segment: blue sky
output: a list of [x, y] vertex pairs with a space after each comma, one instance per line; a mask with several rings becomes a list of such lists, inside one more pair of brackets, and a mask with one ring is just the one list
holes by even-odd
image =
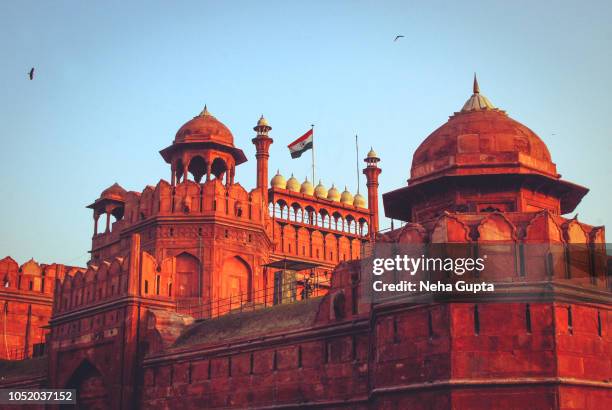
[[[237, 180], [250, 189], [256, 182], [252, 127], [263, 112], [272, 126], [271, 175], [278, 168], [287, 176], [293, 172], [300, 180], [310, 173], [309, 155], [292, 161], [285, 145], [316, 123], [317, 169], [324, 183], [356, 190], [354, 135], [359, 133], [362, 158], [371, 144], [382, 158], [381, 193], [405, 185], [414, 150], [425, 137], [461, 107], [470, 94], [473, 71], [477, 71], [482, 93], [509, 115], [533, 129], [546, 142], [563, 178], [592, 189], [577, 210], [581, 220], [594, 225], [612, 224], [608, 207], [610, 203], [612, 90], [612, 7], [610, 2], [490, 2], [323, 1], [297, 2], [158, 2], [0, 1], [0, 173], [0, 257], [11, 254], [20, 264], [31, 257], [41, 261], [84, 265], [89, 256], [93, 222], [91, 211], [85, 208], [102, 190], [116, 181], [129, 190], [140, 190], [162, 178], [169, 179], [170, 171], [157, 152], [171, 142], [177, 129], [207, 104], [211, 112], [229, 127], [250, 161], [237, 169]], [[38, 71], [34, 81], [27, 81], [26, 72], [34, 65]], [[393, 43], [396, 33], [406, 37]], [[390, 223], [383, 217], [382, 228]]]

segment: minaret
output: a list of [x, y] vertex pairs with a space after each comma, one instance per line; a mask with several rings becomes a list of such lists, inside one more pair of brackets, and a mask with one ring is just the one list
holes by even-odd
[[369, 232], [371, 240], [375, 240], [376, 234], [379, 230], [378, 209], [378, 185], [379, 187], [378, 177], [381, 171], [377, 164], [380, 160], [374, 150], [371, 148], [364, 160], [366, 163], [366, 168], [363, 169], [363, 173], [366, 177], [367, 181], [368, 197], [368, 208], [370, 212], [370, 223]]
[[257, 172], [257, 188], [262, 189], [262, 199], [267, 202], [268, 174], [268, 169], [269, 147], [273, 143], [273, 139], [268, 136], [268, 132], [273, 128], [268, 123], [264, 116], [262, 115], [257, 124], [253, 129], [257, 133], [256, 137], [252, 139], [252, 143], [256, 146]]

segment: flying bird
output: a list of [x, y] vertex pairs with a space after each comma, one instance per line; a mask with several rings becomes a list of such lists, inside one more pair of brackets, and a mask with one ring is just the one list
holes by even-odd
[[34, 73], [35, 69], [36, 68], [32, 67], [28, 74], [30, 80], [33, 80], [34, 76]]
[[394, 40], [394, 42], [401, 38], [403, 38], [406, 36], [402, 35], [397, 35]]

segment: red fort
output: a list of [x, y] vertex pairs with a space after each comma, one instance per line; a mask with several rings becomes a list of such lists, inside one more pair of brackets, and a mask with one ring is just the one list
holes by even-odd
[[[612, 409], [611, 265], [605, 255], [605, 230], [568, 217], [589, 190], [562, 179], [544, 142], [533, 131], [513, 119], [482, 95], [475, 80], [473, 92], [463, 107], [424, 140], [414, 153], [407, 186], [383, 194], [385, 216], [402, 221], [401, 227], [383, 232], [378, 229], [378, 200], [379, 158], [372, 149], [363, 161], [368, 197], [309, 181], [269, 174], [270, 125], [262, 115], [254, 128], [257, 168], [256, 187], [249, 190], [240, 184], [238, 166], [248, 160], [228, 128], [206, 109], [180, 128], [171, 144], [159, 152], [171, 171], [169, 182], [163, 179], [139, 192], [129, 191], [115, 182], [88, 206], [93, 214], [91, 258], [86, 267], [40, 264], [32, 260], [20, 265], [8, 256], [0, 261], [0, 360], [0, 388], [72, 388], [78, 391], [78, 409], [252, 408], [415, 409]], [[492, 255], [480, 278], [497, 285], [492, 295], [449, 293], [426, 300], [374, 301], [366, 296], [367, 280], [359, 262], [371, 257], [375, 244], [461, 245], [473, 255]], [[404, 170], [405, 164], [387, 164], [387, 169]]]

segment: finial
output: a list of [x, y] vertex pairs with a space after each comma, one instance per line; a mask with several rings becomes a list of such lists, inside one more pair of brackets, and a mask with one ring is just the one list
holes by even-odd
[[478, 94], [480, 93], [479, 86], [477, 78], [476, 73], [474, 73], [473, 91], [474, 94]]
[[264, 133], [270, 130], [271, 128], [269, 125], [268, 121], [266, 119], [263, 114], [262, 114], [255, 127], [253, 129], [259, 133]]
[[201, 113], [200, 112], [200, 116], [209, 116], [211, 115], [208, 110], [207, 107], [206, 103], [205, 106]]

